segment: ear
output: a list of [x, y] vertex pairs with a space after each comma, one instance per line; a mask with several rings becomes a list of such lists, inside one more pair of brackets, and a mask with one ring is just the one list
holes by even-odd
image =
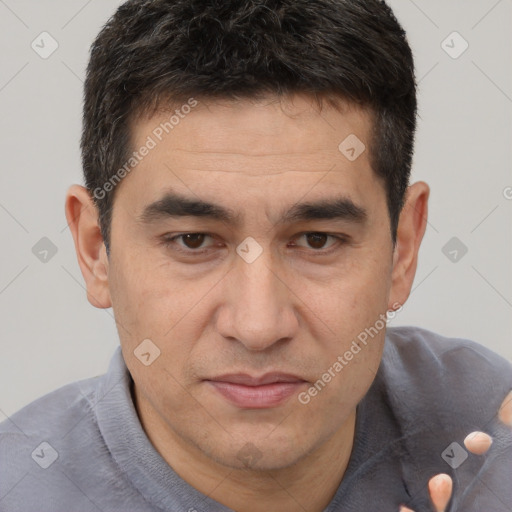
[[388, 310], [396, 309], [397, 303], [403, 305], [409, 296], [416, 272], [420, 245], [426, 229], [428, 213], [428, 200], [430, 192], [429, 186], [423, 182], [417, 182], [409, 187], [406, 194], [405, 203], [400, 216], [397, 233], [397, 240], [393, 256], [392, 282]]
[[73, 238], [78, 261], [86, 285], [88, 301], [96, 308], [108, 308], [112, 306], [108, 284], [108, 258], [98, 222], [98, 212], [93, 200], [86, 188], [78, 185], [72, 185], [67, 192], [65, 206], [65, 213]]

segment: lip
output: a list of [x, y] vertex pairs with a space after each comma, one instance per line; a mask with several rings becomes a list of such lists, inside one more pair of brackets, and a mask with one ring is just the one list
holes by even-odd
[[300, 390], [307, 382], [299, 377], [290, 374], [273, 372], [257, 377], [251, 376], [247, 374], [233, 374], [225, 375], [206, 380], [216, 391], [228, 401], [239, 408], [250, 409], [261, 409], [277, 407], [282, 404], [289, 398]]

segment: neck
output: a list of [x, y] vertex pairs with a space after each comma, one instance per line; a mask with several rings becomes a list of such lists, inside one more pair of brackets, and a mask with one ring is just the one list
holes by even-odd
[[352, 452], [355, 430], [356, 411], [354, 410], [338, 431], [329, 439], [309, 454], [289, 467], [274, 470], [256, 471], [245, 469], [235, 469], [217, 463], [169, 429], [168, 425], [162, 425], [156, 416], [137, 399], [137, 391], [135, 391], [135, 402], [142, 425], [152, 443], [163, 458], [183, 480], [203, 494], [233, 510], [242, 510], [246, 512], [294, 512], [301, 510], [312, 512], [322, 512], [333, 498], [343, 478]]

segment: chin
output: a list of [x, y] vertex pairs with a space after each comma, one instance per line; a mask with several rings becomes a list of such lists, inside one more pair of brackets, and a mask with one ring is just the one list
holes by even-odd
[[309, 446], [303, 436], [294, 432], [287, 436], [282, 433], [279, 437], [269, 438], [269, 433], [266, 429], [263, 434], [255, 435], [238, 435], [236, 443], [231, 437], [226, 443], [218, 442], [208, 448], [207, 455], [219, 464], [237, 470], [266, 471], [274, 471], [291, 467], [305, 457], [314, 450], [314, 445]]

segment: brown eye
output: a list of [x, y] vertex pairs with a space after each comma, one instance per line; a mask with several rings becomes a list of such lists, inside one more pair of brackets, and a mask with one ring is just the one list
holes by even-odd
[[209, 235], [204, 233], [183, 233], [175, 236], [163, 238], [163, 244], [164, 246], [173, 250], [191, 255], [198, 255], [207, 251], [212, 246], [204, 245], [207, 238], [213, 238]]
[[[333, 235], [321, 232], [306, 232], [297, 236], [295, 244], [298, 247], [309, 249], [309, 253], [320, 255], [329, 253], [344, 245], [347, 239], [346, 235]], [[301, 243], [297, 241], [302, 240]]]
[[190, 249], [196, 249], [200, 248], [204, 241], [207, 235], [200, 233], [189, 234], [181, 235], [181, 237], [185, 246]]
[[328, 237], [329, 239], [329, 235], [322, 233], [309, 233], [305, 235], [309, 245], [313, 248], [316, 249], [322, 249], [327, 242]]

